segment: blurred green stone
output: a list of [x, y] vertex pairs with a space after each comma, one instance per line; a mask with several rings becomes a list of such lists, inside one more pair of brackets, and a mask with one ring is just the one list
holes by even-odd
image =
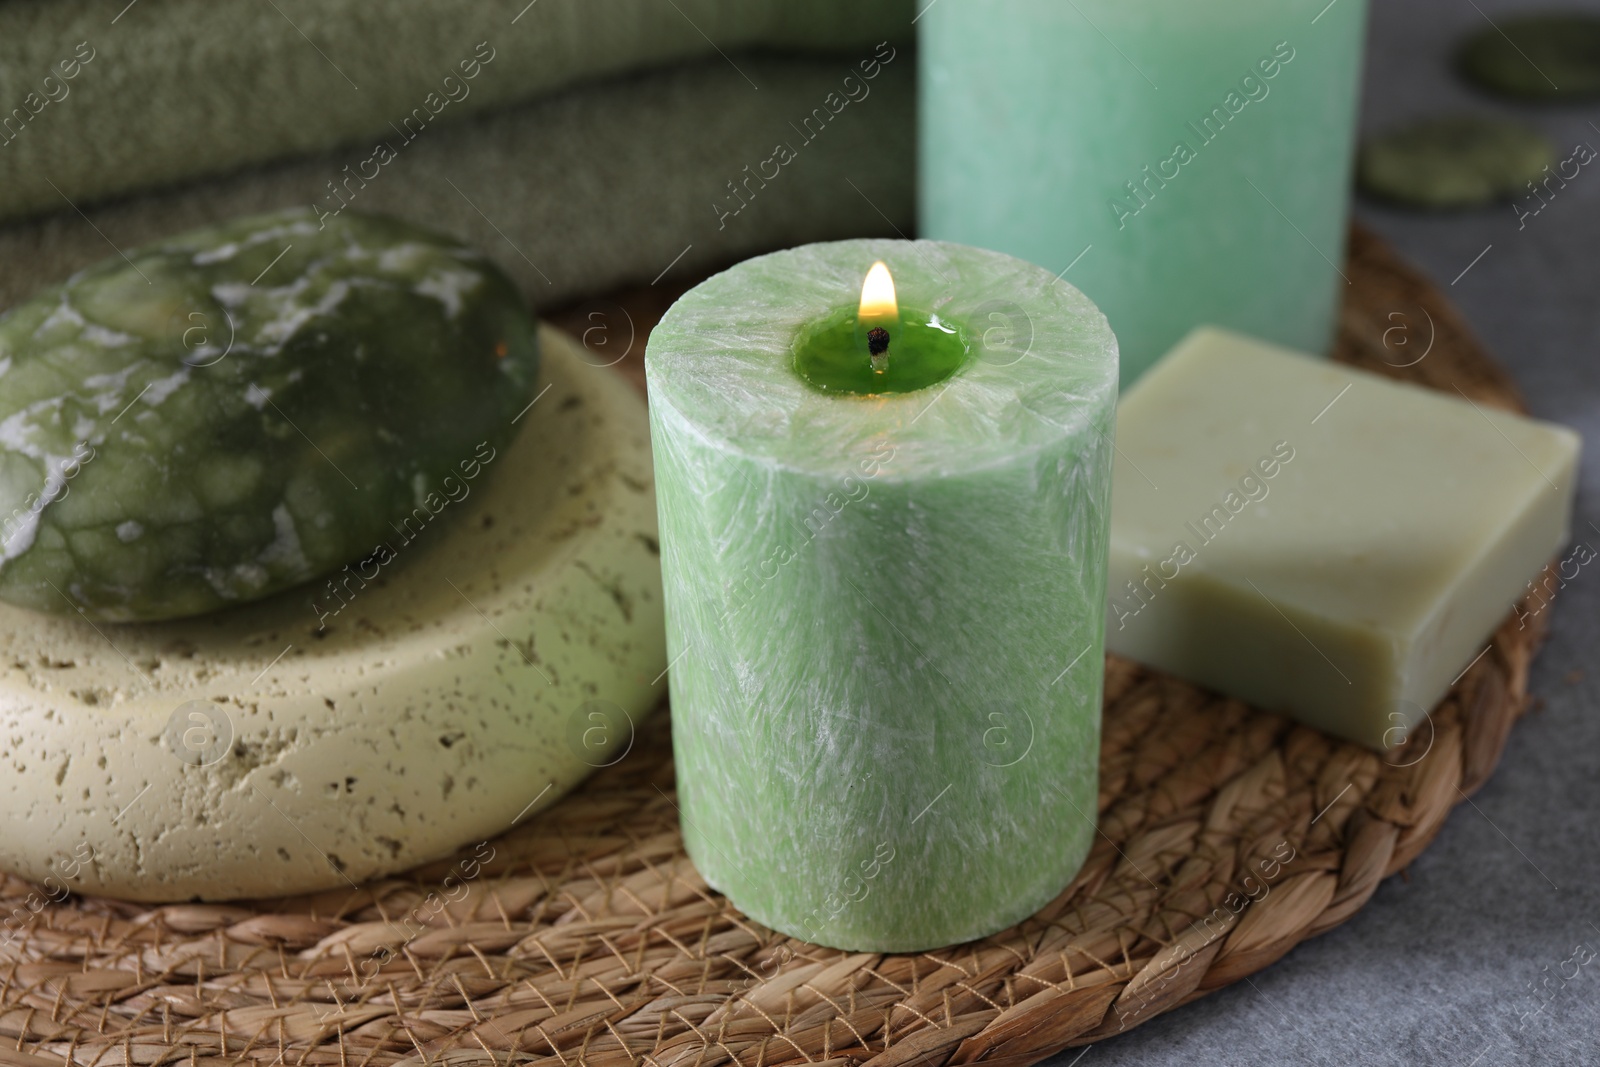
[[0, 599], [29, 609], [114, 621], [148, 621], [192, 615], [266, 596], [339, 568], [401, 538], [391, 526], [423, 509], [431, 517], [511, 437], [512, 421], [530, 401], [537, 370], [534, 323], [516, 286], [478, 252], [405, 222], [348, 212], [318, 220], [309, 210], [295, 210], [225, 223], [107, 259], [0, 316]]
[[1540, 180], [1546, 167], [1557, 160], [1552, 144], [1543, 134], [1516, 123], [1491, 117], [1464, 115], [1426, 119], [1397, 127], [1366, 138], [1357, 159], [1357, 178], [1361, 189], [1369, 195], [1405, 205], [1438, 209], [1477, 207], [1525, 193], [1528, 182]]
[[1571, 12], [1520, 16], [1501, 20], [1471, 35], [1461, 44], [1457, 57], [1458, 68], [1467, 79], [1487, 90], [1518, 98], [1552, 100], [1585, 98], [1600, 95], [1600, 16]]

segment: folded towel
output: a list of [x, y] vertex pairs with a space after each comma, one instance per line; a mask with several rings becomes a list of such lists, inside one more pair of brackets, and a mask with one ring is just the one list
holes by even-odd
[[[445, 123], [604, 76], [760, 48], [855, 53], [887, 38], [903, 45], [910, 32], [911, 0], [389, 0], [113, 0], [10, 0], [0, 4], [0, 219], [12, 218], [247, 166], [331, 148], [352, 140], [392, 135], [390, 126]], [[743, 92], [766, 90], [741, 61]]]
[[803, 61], [740, 55], [587, 87], [450, 126], [424, 128], [410, 141], [392, 131], [383, 146], [371, 143], [213, 182], [0, 227], [0, 307], [7, 307], [101, 258], [185, 229], [240, 214], [296, 205], [390, 213], [460, 236], [483, 248], [520, 281], [536, 304], [547, 307], [621, 286], [712, 269], [758, 252], [813, 240], [907, 232], [913, 226], [914, 58], [907, 50], [866, 45], [848, 59]]

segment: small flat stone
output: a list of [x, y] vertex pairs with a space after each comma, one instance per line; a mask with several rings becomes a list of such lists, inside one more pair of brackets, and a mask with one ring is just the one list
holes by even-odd
[[1504, 19], [1467, 37], [1457, 53], [1457, 65], [1464, 78], [1489, 91], [1524, 99], [1580, 99], [1600, 95], [1600, 17], [1579, 12], [1554, 12]]
[[538, 365], [534, 323], [515, 284], [478, 252], [405, 222], [348, 212], [319, 221], [306, 209], [232, 221], [109, 258], [0, 316], [0, 599], [35, 610], [118, 622], [178, 618], [269, 596], [365, 557], [401, 523], [424, 527], [510, 437], [513, 420], [530, 400]]
[[1410, 206], [1438, 209], [1478, 207], [1519, 194], [1557, 159], [1553, 146], [1543, 134], [1517, 123], [1485, 116], [1461, 115], [1426, 119], [1399, 126], [1367, 138], [1361, 146], [1357, 166], [1358, 183], [1365, 194]]

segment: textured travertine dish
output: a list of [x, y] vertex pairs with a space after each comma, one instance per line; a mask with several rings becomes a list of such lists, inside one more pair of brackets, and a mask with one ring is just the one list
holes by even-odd
[[595, 767], [622, 757], [634, 726], [659, 700], [665, 660], [654, 499], [644, 404], [619, 375], [587, 364], [576, 343], [546, 327], [541, 392], [510, 446], [484, 459], [484, 475], [428, 525], [395, 534], [390, 557], [245, 607], [179, 621], [126, 627], [0, 608], [0, 867], [37, 881], [85, 843], [93, 854], [71, 881], [73, 890], [143, 900], [222, 899], [319, 890], [398, 871], [496, 833], [548, 805]]

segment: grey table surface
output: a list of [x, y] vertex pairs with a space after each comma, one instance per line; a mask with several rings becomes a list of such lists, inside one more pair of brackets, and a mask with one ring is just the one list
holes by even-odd
[[[1508, 1064], [1600, 1064], [1600, 668], [1600, 567], [1584, 568], [1553, 603], [1553, 631], [1532, 672], [1538, 705], [1513, 731], [1499, 768], [1470, 804], [1458, 805], [1435, 842], [1404, 873], [1386, 880], [1366, 907], [1347, 923], [1301, 946], [1262, 973], [1112, 1039], [1058, 1055], [1050, 1067], [1136, 1065], [1402, 1064], [1495, 1067]], [[1573, 534], [1600, 549], [1600, 236], [1600, 174], [1586, 168], [1537, 215], [1520, 221], [1511, 206], [1451, 215], [1420, 215], [1358, 201], [1355, 212], [1446, 290], [1521, 386], [1535, 415], [1575, 427], [1585, 439]], [[1417, 116], [1462, 109], [1511, 115], [1547, 132], [1567, 155], [1580, 140], [1600, 149], [1600, 105], [1509, 106], [1464, 86], [1449, 69], [1450, 50], [1459, 38], [1509, 14], [1552, 5], [1504, 0], [1378, 0], [1371, 13], [1362, 116], [1367, 131]]]

